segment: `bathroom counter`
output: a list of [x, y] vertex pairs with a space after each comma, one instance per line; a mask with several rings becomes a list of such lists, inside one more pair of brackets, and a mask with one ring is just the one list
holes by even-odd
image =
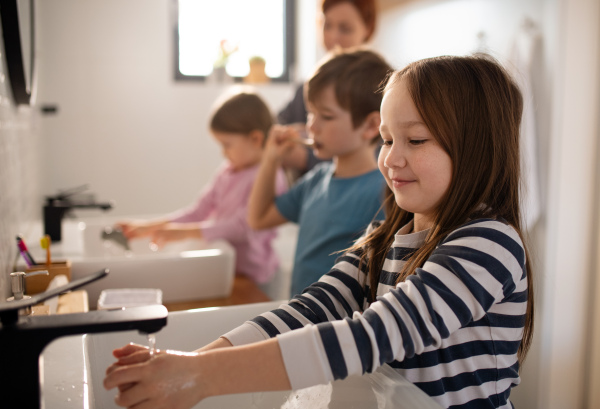
[[169, 312], [200, 308], [246, 304], [265, 302], [271, 301], [269, 297], [263, 293], [255, 283], [250, 279], [244, 276], [235, 275], [232, 292], [229, 297], [216, 299], [168, 303], [163, 303]]
[[[258, 303], [272, 301], [258, 287], [253, 281], [244, 276], [237, 275], [234, 279], [233, 287], [231, 295], [225, 298], [169, 303], [163, 303], [169, 312], [210, 307], [216, 307], [236, 305]], [[78, 290], [59, 296], [57, 314], [84, 312], [89, 311], [87, 291], [83, 290]], [[34, 307], [34, 314], [39, 315], [48, 315], [47, 306], [40, 305]]]

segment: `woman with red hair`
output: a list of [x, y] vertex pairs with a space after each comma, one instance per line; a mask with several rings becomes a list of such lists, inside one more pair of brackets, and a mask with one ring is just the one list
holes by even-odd
[[[338, 47], [343, 49], [357, 47], [365, 44], [371, 39], [376, 27], [376, 18], [377, 12], [375, 0], [322, 0], [322, 39], [324, 47], [328, 51]], [[306, 125], [307, 113], [304, 101], [303, 85], [297, 89], [293, 98], [282, 111], [280, 111], [277, 118], [279, 123], [283, 125], [294, 124]], [[315, 157], [311, 148], [299, 145], [284, 159], [284, 167], [295, 170], [302, 174], [313, 168], [320, 160]]]

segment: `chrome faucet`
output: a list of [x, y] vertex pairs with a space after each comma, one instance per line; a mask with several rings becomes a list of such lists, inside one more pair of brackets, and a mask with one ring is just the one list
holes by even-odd
[[113, 202], [95, 202], [93, 197], [82, 200], [77, 200], [75, 196], [90, 188], [88, 183], [59, 193], [55, 196], [47, 196], [45, 205], [43, 207], [44, 230], [45, 234], [48, 234], [53, 242], [61, 241], [62, 237], [62, 222], [63, 218], [67, 212], [73, 209], [100, 209], [105, 211], [110, 210], [113, 206]]
[[24, 316], [19, 314], [20, 309], [27, 308], [45, 300], [104, 277], [109, 273], [107, 268], [96, 273], [71, 282], [66, 285], [41, 293], [33, 295], [28, 299], [16, 300], [0, 304], [0, 406], [8, 408], [39, 408], [41, 392], [40, 387], [40, 366], [41, 354], [45, 347], [56, 338], [79, 334], [136, 330], [142, 333], [155, 333], [166, 325], [168, 311], [164, 306], [158, 305], [111, 310], [103, 310], [80, 313], [43, 316]]

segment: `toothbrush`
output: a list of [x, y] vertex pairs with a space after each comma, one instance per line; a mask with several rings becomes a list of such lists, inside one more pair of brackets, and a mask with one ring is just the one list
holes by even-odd
[[28, 257], [26, 252], [22, 250], [20, 250], [20, 253], [24, 260], [28, 268], [32, 268], [34, 264], [32, 263]]
[[19, 250], [26, 263], [29, 268], [35, 265], [35, 261], [29, 252], [27, 247], [22, 237], [23, 236], [17, 235], [16, 239]]
[[299, 144], [304, 145], [309, 147], [313, 147], [314, 145], [314, 141], [313, 139], [303, 138], [297, 138], [293, 141]]
[[40, 244], [42, 248], [46, 250], [46, 264], [47, 268], [50, 268], [51, 264], [51, 253], [50, 248], [51, 244], [51, 240], [49, 235], [46, 235], [40, 239]]

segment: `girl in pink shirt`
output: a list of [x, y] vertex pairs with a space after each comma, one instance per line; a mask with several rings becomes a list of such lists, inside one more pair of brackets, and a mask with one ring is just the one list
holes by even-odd
[[[188, 207], [156, 220], [118, 223], [127, 238], [150, 236], [152, 241], [160, 246], [170, 241], [189, 239], [226, 240], [233, 246], [236, 252], [236, 273], [244, 274], [263, 287], [273, 279], [279, 263], [277, 256], [271, 244], [276, 235], [276, 229], [254, 230], [249, 227], [246, 221], [246, 207], [262, 156], [267, 135], [273, 123], [271, 113], [262, 99], [255, 94], [240, 93], [233, 96], [217, 107], [211, 119], [210, 130], [212, 135], [222, 147], [226, 161], [217, 171], [211, 182], [202, 191], [197, 201]], [[275, 182], [278, 195], [287, 189], [285, 174], [279, 169]]]

